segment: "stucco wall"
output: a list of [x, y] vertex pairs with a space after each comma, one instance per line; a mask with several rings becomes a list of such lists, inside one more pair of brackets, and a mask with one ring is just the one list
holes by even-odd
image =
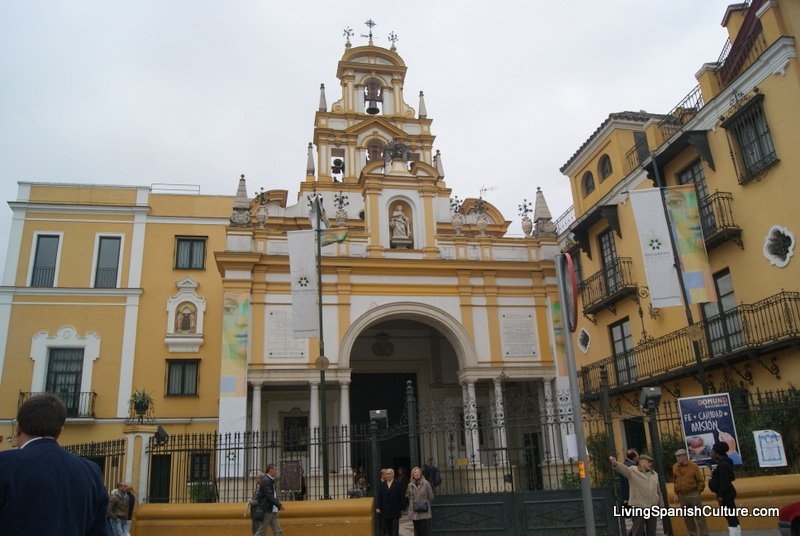
[[[227, 504], [142, 504], [137, 509], [133, 530], [137, 536], [240, 536], [250, 533], [251, 522], [244, 503]], [[373, 529], [372, 498], [342, 500], [287, 502], [280, 516], [284, 536], [372, 536]]]

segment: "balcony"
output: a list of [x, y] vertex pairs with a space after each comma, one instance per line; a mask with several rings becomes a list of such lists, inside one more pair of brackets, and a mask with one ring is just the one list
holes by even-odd
[[614, 310], [614, 304], [626, 297], [635, 296], [637, 292], [637, 285], [633, 280], [631, 273], [633, 263], [631, 258], [618, 258], [601, 270], [584, 280], [580, 284], [580, 294], [584, 314], [594, 314], [604, 309]]
[[743, 247], [741, 237], [742, 229], [733, 221], [732, 206], [733, 194], [726, 192], [717, 192], [699, 200], [699, 207], [702, 228], [707, 250], [709, 251], [728, 241], [734, 241], [739, 247]]
[[[604, 364], [608, 372], [610, 394], [619, 394], [638, 390], [645, 385], [688, 377], [696, 373], [698, 365], [693, 343], [697, 342], [700, 361], [706, 369], [716, 368], [746, 360], [754, 359], [800, 344], [800, 292], [788, 292], [784, 291], [752, 304], [743, 304], [724, 313], [654, 339], [643, 342], [624, 355], [607, 357], [582, 368], [578, 373], [581, 386], [581, 399], [594, 400], [601, 396], [600, 369]], [[774, 374], [778, 373], [776, 365], [772, 364], [773, 369], [761, 363]]]
[[[95, 406], [96, 392], [67, 392], [57, 393], [64, 403], [67, 409], [67, 418], [95, 418]], [[20, 391], [18, 401], [18, 407], [28, 399], [45, 393], [43, 392], [24, 392]]]

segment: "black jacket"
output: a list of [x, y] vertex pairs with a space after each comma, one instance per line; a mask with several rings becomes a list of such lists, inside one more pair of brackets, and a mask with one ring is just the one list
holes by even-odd
[[717, 458], [717, 465], [712, 472], [709, 484], [709, 489], [719, 497], [726, 498], [732, 498], [736, 496], [736, 490], [732, 483], [735, 478], [735, 473], [731, 459], [726, 455]]
[[262, 507], [265, 513], [269, 513], [273, 512], [273, 507], [280, 509], [282, 505], [278, 499], [275, 492], [275, 480], [268, 475], [265, 475], [256, 493], [256, 498], [257, 505]]
[[394, 479], [389, 487], [386, 482], [380, 482], [375, 498], [375, 502], [376, 508], [381, 510], [381, 516], [386, 519], [391, 519], [400, 518], [403, 506], [405, 492], [399, 480]]

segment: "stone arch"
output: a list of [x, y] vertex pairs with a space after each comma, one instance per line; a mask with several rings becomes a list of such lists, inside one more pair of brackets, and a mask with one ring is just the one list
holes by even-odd
[[477, 365], [477, 356], [473, 342], [459, 321], [447, 312], [432, 305], [414, 302], [396, 302], [377, 306], [364, 313], [351, 324], [341, 341], [338, 359], [338, 366], [341, 370], [350, 368], [350, 358], [354, 343], [361, 333], [370, 326], [379, 322], [397, 319], [405, 319], [418, 321], [433, 327], [440, 331], [453, 347], [458, 360], [459, 369], [471, 368]]

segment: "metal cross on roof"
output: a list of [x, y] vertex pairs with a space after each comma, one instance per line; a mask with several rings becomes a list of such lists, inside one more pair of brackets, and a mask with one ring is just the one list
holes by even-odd
[[377, 25], [372, 19], [368, 19], [364, 24], [369, 27], [369, 34], [367, 35], [363, 35], [362, 33], [362, 37], [368, 37], [369, 39], [369, 43], [372, 44], [373, 36], [372, 28]]

